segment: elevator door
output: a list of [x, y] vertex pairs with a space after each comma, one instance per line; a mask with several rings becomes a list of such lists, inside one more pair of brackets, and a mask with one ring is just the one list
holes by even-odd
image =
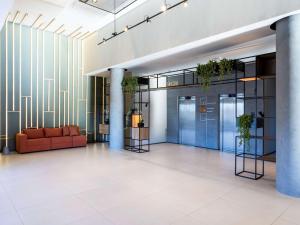
[[196, 99], [193, 95], [192, 97], [179, 97], [179, 140], [180, 144], [195, 146], [195, 138], [196, 118]]
[[243, 101], [240, 99], [237, 100], [237, 116], [235, 110], [236, 98], [234, 97], [222, 96], [220, 98], [220, 148], [222, 151], [226, 151], [233, 152], [235, 149], [235, 138], [238, 134], [236, 123], [236, 117], [242, 114], [243, 112]]

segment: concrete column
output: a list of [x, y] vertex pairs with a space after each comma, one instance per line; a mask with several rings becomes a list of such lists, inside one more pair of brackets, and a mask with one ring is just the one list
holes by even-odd
[[124, 147], [124, 100], [122, 88], [121, 83], [123, 79], [124, 75], [124, 69], [116, 68], [112, 69], [111, 68], [111, 72], [110, 95], [110, 148], [115, 149], [123, 149]]
[[277, 157], [276, 186], [278, 191], [285, 194], [296, 197], [300, 197], [300, 15], [298, 14], [282, 19], [276, 23], [277, 41], [277, 58], [276, 65], [277, 63], [276, 98], [276, 141]]

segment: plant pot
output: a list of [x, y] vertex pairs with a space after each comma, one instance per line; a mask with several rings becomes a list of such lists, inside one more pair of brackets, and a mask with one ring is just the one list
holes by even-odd
[[142, 77], [138, 77], [138, 84], [141, 85], [149, 85], [149, 79], [147, 78]]
[[245, 64], [238, 61], [235, 63], [234, 63], [233, 67], [233, 71], [238, 70], [236, 71], [244, 72], [245, 70]]

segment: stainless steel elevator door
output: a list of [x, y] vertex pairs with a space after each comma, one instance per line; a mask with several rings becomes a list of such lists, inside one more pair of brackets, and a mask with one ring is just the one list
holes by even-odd
[[[235, 138], [238, 134], [236, 123], [236, 113], [235, 109], [236, 99], [235, 97], [221, 96], [220, 99], [220, 148], [222, 151], [226, 151], [233, 152], [235, 149]], [[238, 116], [242, 114], [243, 112], [243, 102], [240, 98], [237, 101], [237, 110]]]
[[195, 146], [195, 138], [196, 118], [196, 97], [192, 96], [193, 97], [179, 97], [179, 108], [178, 106], [179, 112], [179, 140], [180, 144], [189, 145]]

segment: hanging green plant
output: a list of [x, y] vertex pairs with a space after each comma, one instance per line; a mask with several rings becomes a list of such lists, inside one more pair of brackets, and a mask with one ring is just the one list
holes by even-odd
[[207, 90], [210, 86], [212, 77], [217, 73], [218, 65], [217, 61], [211, 60], [206, 64], [199, 64], [197, 68], [197, 74], [200, 79], [202, 88], [205, 90]]
[[130, 76], [126, 76], [128, 77], [124, 77], [121, 84], [122, 86], [123, 92], [129, 94], [129, 99], [130, 99], [128, 103], [129, 107], [129, 111], [126, 114], [126, 127], [130, 127], [131, 125], [131, 117], [135, 110], [134, 107], [134, 95], [136, 91], [138, 84], [138, 78], [136, 77]]
[[136, 93], [135, 92], [138, 85], [138, 78], [136, 77], [129, 76], [131, 77], [124, 77], [122, 82], [121, 84], [124, 92], [126, 92], [130, 94]]
[[234, 60], [230, 60], [225, 58], [219, 61], [221, 62], [218, 63], [219, 67], [219, 80], [225, 79], [223, 78], [225, 77], [223, 76], [228, 75], [232, 73], [234, 64]]
[[250, 133], [251, 126], [253, 122], [253, 116], [248, 114], [241, 115], [243, 116], [238, 117], [238, 124], [237, 122], [238, 127], [238, 131], [240, 134], [240, 140], [239, 144], [240, 146], [244, 144], [245, 144], [248, 149], [250, 149], [250, 145], [251, 131]]

